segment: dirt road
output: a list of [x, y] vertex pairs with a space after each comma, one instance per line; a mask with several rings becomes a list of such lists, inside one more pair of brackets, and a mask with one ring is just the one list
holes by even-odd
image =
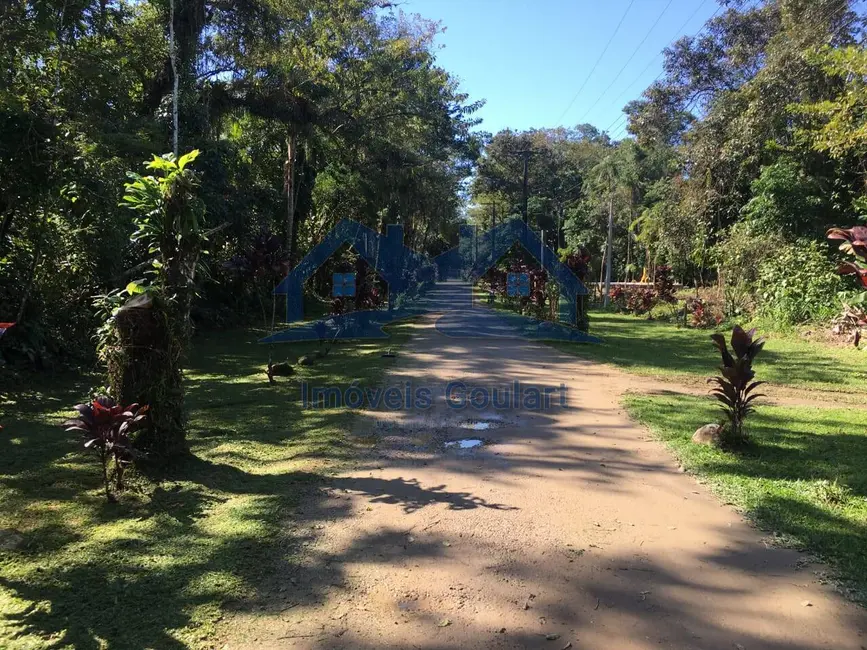
[[[802, 554], [767, 546], [761, 534], [679, 469], [663, 447], [624, 415], [618, 400], [631, 385], [629, 376], [564, 354], [543, 345], [504, 337], [450, 338], [431, 316], [418, 325], [418, 331], [386, 385], [432, 388], [434, 396], [432, 408], [363, 413], [358, 419], [357, 436], [379, 440], [372, 453], [358, 468], [333, 480], [292, 515], [293, 537], [304, 539], [303, 564], [275, 568], [274, 585], [257, 612], [229, 616], [226, 648], [541, 648], [814, 649], [857, 650], [867, 646], [867, 616], [820, 581], [821, 567], [808, 564]], [[567, 388], [567, 407], [561, 407], [556, 392], [549, 409], [450, 408], [443, 390], [453, 380], [499, 389], [501, 402], [512, 383]], [[460, 438], [483, 438], [484, 446], [462, 449], [442, 443]]]

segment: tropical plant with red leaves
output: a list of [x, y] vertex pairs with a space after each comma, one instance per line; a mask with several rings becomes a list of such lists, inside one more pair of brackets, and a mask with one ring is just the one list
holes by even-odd
[[548, 275], [546, 271], [542, 269], [533, 269], [528, 272], [530, 284], [530, 309], [535, 317], [541, 320], [545, 319], [545, 304], [548, 297], [547, 287], [548, 279]]
[[691, 316], [691, 323], [694, 328], [703, 328], [718, 326], [722, 320], [722, 316], [713, 314], [708, 303], [702, 299], [697, 297], [689, 297], [685, 302], [685, 312]]
[[347, 307], [346, 298], [342, 297], [332, 297], [330, 305], [330, 315], [334, 316], [341, 315], [347, 312]]
[[[844, 252], [856, 258], [856, 260], [842, 262], [838, 267], [838, 272], [844, 275], [855, 275], [862, 287], [867, 289], [867, 226], [856, 226], [848, 229], [838, 228], [831, 228], [827, 234], [828, 239], [840, 241], [839, 249]], [[851, 324], [854, 334], [853, 338], [855, 347], [858, 347], [861, 339], [861, 330], [867, 327], [867, 318], [863, 309], [846, 305], [842, 315], [843, 321], [835, 325]], [[863, 293], [861, 299], [861, 304], [867, 302], [867, 293]]]
[[568, 255], [565, 261], [566, 266], [569, 267], [579, 280], [584, 281], [589, 271], [589, 267], [591, 259], [591, 255], [587, 249], [582, 247], [581, 249]]
[[631, 289], [626, 292], [625, 309], [635, 315], [642, 315], [647, 313], [654, 307], [656, 300], [656, 295], [654, 289]]
[[722, 357], [721, 375], [709, 378], [707, 383], [715, 383], [716, 387], [711, 393], [719, 401], [728, 421], [728, 426], [723, 428], [720, 440], [724, 446], [733, 447], [748, 441], [744, 428], [744, 420], [753, 410], [753, 401], [763, 395], [753, 392], [763, 381], [753, 381], [755, 373], [752, 367], [753, 361], [765, 344], [765, 337], [755, 338], [756, 329], [745, 331], [739, 326], [734, 326], [731, 336], [731, 354], [722, 334], [716, 333], [710, 336]]
[[262, 230], [259, 235], [255, 237], [247, 250], [235, 255], [223, 264], [223, 269], [232, 276], [241, 282], [241, 287], [252, 288], [261, 309], [264, 322], [267, 327], [269, 321], [266, 306], [267, 298], [273, 290], [274, 286], [287, 274], [290, 269], [288, 258], [288, 253], [284, 251], [281, 239], [267, 230]]
[[123, 477], [126, 469], [139, 454], [134, 447], [130, 436], [133, 432], [142, 427], [147, 417], [148, 407], [135, 404], [123, 407], [109, 397], [99, 396], [89, 404], [81, 404], [74, 406], [79, 416], [63, 423], [67, 432], [76, 432], [81, 433], [85, 449], [94, 449], [98, 452], [102, 468], [102, 474], [106, 497], [110, 501], [115, 501], [112, 486], [117, 493], [124, 489]]
[[610, 298], [612, 307], [618, 312], [622, 312], [626, 310], [626, 293], [622, 287], [616, 286], [611, 291]]
[[827, 234], [828, 239], [840, 241], [839, 249], [844, 252], [855, 257], [856, 261], [852, 262], [848, 261], [841, 263], [838, 268], [838, 272], [845, 275], [855, 275], [862, 286], [867, 290], [867, 226], [856, 226], [848, 229], [838, 228], [831, 228]]
[[354, 306], [356, 310], [369, 310], [381, 308], [387, 296], [387, 294], [380, 285], [378, 277], [375, 271], [364, 262], [363, 258], [359, 257], [355, 266], [355, 270], [357, 281], [357, 290], [354, 302]]

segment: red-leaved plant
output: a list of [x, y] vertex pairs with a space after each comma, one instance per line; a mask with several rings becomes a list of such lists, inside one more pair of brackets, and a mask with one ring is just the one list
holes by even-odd
[[133, 447], [130, 434], [141, 427], [147, 417], [148, 407], [135, 404], [125, 407], [118, 405], [111, 397], [100, 396], [88, 404], [79, 404], [74, 407], [79, 417], [62, 423], [67, 432], [77, 432], [82, 435], [85, 449], [97, 449], [101, 462], [103, 479], [106, 497], [110, 501], [116, 501], [112, 490], [112, 482], [115, 491], [119, 492], [124, 489], [123, 476], [126, 469], [139, 454]]
[[728, 421], [728, 427], [724, 427], [720, 439], [724, 446], [733, 447], [748, 441], [743, 425], [746, 418], [753, 410], [752, 402], [763, 395], [753, 392], [763, 381], [753, 381], [755, 374], [752, 365], [754, 359], [764, 346], [765, 341], [763, 337], [754, 340], [756, 330], [745, 331], [739, 326], [734, 326], [731, 337], [732, 354], [729, 352], [724, 336], [718, 333], [711, 335], [714, 344], [720, 352], [723, 364], [720, 368], [721, 376], [711, 377], [707, 381], [718, 385], [711, 393], [719, 401]]
[[855, 274], [863, 287], [867, 289], [867, 266], [863, 266], [867, 263], [867, 226], [856, 226], [848, 229], [836, 228], [830, 229], [827, 234], [828, 239], [841, 241], [840, 250], [856, 257], [856, 262], [844, 262], [839, 265], [838, 270], [841, 274]]
[[[844, 252], [855, 257], [857, 261], [851, 262], [847, 261], [842, 263], [838, 266], [838, 272], [844, 275], [855, 275], [862, 286], [867, 290], [867, 226], [856, 226], [848, 229], [838, 228], [831, 228], [827, 234], [828, 239], [841, 241], [839, 249]], [[850, 318], [853, 320], [854, 332], [854, 346], [858, 347], [861, 337], [861, 328], [867, 328], [867, 317], [862, 309], [845, 306], [843, 316], [843, 322]]]

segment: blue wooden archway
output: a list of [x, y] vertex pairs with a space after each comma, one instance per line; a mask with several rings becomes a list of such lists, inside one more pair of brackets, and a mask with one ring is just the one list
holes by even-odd
[[342, 219], [321, 242], [312, 248], [303, 259], [283, 280], [274, 290], [274, 295], [286, 295], [286, 322], [295, 322], [303, 319], [303, 286], [309, 277], [346, 243], [353, 247], [383, 279], [389, 287], [389, 307], [391, 308], [398, 296], [428, 281], [434, 280], [435, 270], [431, 261], [425, 256], [403, 245], [403, 227], [399, 225], [388, 225], [385, 236], [358, 222], [348, 219]]
[[507, 220], [479, 235], [474, 225], [461, 226], [460, 239], [458, 246], [434, 258], [439, 278], [458, 278], [474, 281], [486, 273], [517, 242], [545, 269], [560, 289], [559, 317], [561, 321], [573, 325], [577, 325], [578, 309], [578, 300], [588, 294], [586, 287], [570, 268], [559, 260], [553, 250], [544, 244], [539, 236], [519, 218]]

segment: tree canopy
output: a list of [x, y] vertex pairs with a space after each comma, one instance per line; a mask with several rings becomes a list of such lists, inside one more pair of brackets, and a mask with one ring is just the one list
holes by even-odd
[[148, 284], [151, 256], [143, 239], [134, 238], [134, 214], [120, 206], [128, 171], [141, 171], [143, 162], [173, 150], [173, 86], [177, 80], [177, 135], [180, 152], [202, 151], [196, 163], [206, 242], [199, 258], [193, 316], [200, 325], [231, 322], [259, 309], [249, 285], [226, 271], [226, 262], [250, 249], [264, 232], [279, 236], [288, 259], [296, 259], [340, 218], [351, 217], [377, 229], [388, 223], [404, 223], [408, 244], [421, 249], [442, 248], [456, 228], [461, 212], [461, 185], [479, 153], [480, 140], [473, 130], [478, 102], [470, 102], [453, 77], [435, 63], [433, 41], [441, 26], [377, 0], [269, 0], [37, 1], [11, 0], [0, 7], [0, 179], [0, 318], [19, 322], [15, 337], [7, 342], [7, 355], [46, 365], [88, 358], [98, 317], [91, 300], [135, 280]]

